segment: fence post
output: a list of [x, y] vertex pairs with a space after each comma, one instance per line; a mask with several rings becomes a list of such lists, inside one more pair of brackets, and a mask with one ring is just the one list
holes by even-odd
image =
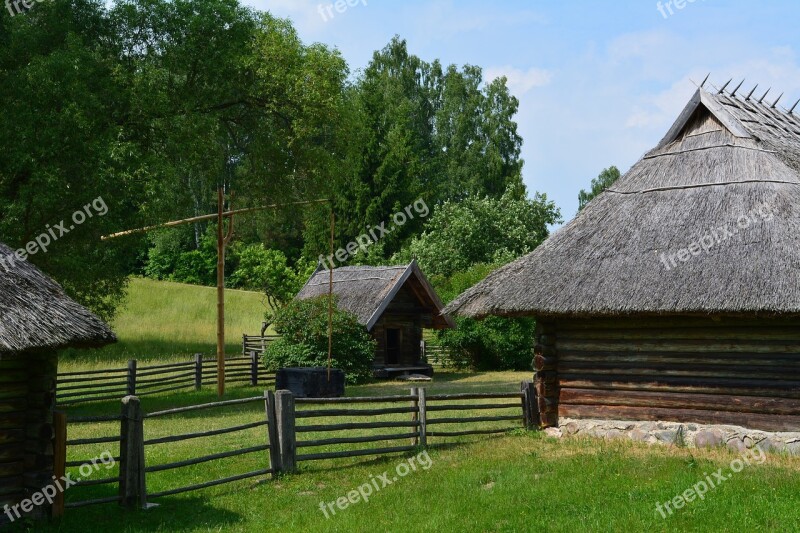
[[122, 414], [120, 452], [120, 501], [121, 505], [131, 508], [138, 506], [147, 509], [144, 448], [143, 417], [139, 398], [135, 396], [126, 396], [122, 401]]
[[535, 388], [532, 382], [526, 381], [521, 382], [522, 404], [524, 423], [525, 429], [532, 429], [540, 427], [540, 422], [538, 414], [538, 408]]
[[276, 392], [276, 414], [281, 462], [282, 471], [286, 473], [292, 473], [296, 471], [296, 445], [295, 422], [295, 403], [294, 398], [291, 392], [287, 390], [280, 390]]
[[424, 448], [427, 447], [427, 414], [426, 391], [425, 387], [416, 388], [418, 396], [418, 409], [419, 431], [419, 445]]
[[202, 388], [203, 368], [203, 354], [201, 353], [194, 354], [195, 370], [195, 390], [199, 390]]
[[270, 447], [269, 454], [270, 466], [273, 478], [282, 471], [281, 454], [276, 417], [276, 406], [275, 395], [272, 391], [268, 390], [264, 392], [266, 413], [268, 432], [268, 443]]
[[245, 355], [247, 354], [247, 334], [243, 334], [242, 341], [242, 354]]
[[128, 360], [127, 371], [127, 396], [134, 396], [136, 393], [137, 364], [137, 360]]
[[[411, 421], [414, 422], [419, 422], [419, 407], [418, 400], [412, 397], [417, 396], [418, 392], [418, 387], [410, 387], [410, 394], [412, 398], [411, 405], [412, 410]], [[415, 435], [412, 439], [412, 446], [417, 446], [419, 443], [419, 426], [417, 426], [417, 430]]]
[[[57, 479], [61, 479], [66, 475], [67, 429], [67, 416], [65, 412], [61, 411], [54, 411], [53, 417], [54, 435], [54, 474]], [[58, 491], [53, 502], [52, 509], [52, 517], [57, 518], [63, 516], [65, 507], [64, 492]]]
[[259, 360], [255, 351], [250, 351], [251, 363], [251, 386], [256, 387], [258, 384], [258, 370], [259, 370], [258, 366]]

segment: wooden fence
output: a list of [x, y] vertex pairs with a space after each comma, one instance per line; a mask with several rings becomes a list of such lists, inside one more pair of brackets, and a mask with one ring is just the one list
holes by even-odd
[[249, 354], [254, 351], [258, 354], [263, 355], [270, 343], [280, 338], [278, 335], [255, 335], [251, 336], [244, 333], [242, 344], [242, 354]]
[[[96, 401], [118, 400], [125, 396], [142, 396], [191, 388], [198, 389], [205, 385], [215, 385], [217, 381], [216, 359], [204, 359], [202, 354], [196, 354], [192, 361], [146, 366], [138, 366], [137, 360], [129, 360], [126, 368], [107, 369], [58, 373], [57, 402], [59, 406]], [[275, 375], [263, 366], [257, 353], [252, 352], [247, 356], [230, 357], [226, 359], [226, 383], [248, 383], [253, 386], [274, 384]]]
[[[78, 486], [117, 485], [113, 496], [75, 501], [66, 504], [66, 508], [116, 502], [129, 507], [146, 508], [152, 499], [193, 491], [246, 479], [271, 476], [284, 472], [296, 472], [299, 462], [405, 453], [431, 445], [431, 440], [465, 436], [503, 433], [520, 428], [532, 429], [539, 426], [537, 401], [532, 383], [525, 382], [518, 393], [427, 394], [426, 388], [412, 388], [409, 395], [320, 399], [294, 398], [289, 391], [266, 391], [263, 396], [196, 405], [143, 414], [137, 396], [127, 396], [122, 401], [121, 416], [72, 418], [69, 423], [121, 422], [119, 434], [72, 440], [66, 440], [67, 424], [56, 426], [55, 463], [75, 468], [87, 463], [87, 459], [66, 462], [68, 447], [91, 445], [119, 445], [119, 473], [115, 476], [79, 482]], [[147, 438], [147, 421], [185, 413], [263, 403], [264, 409], [253, 422], [191, 433]], [[147, 491], [149, 478], [157, 473], [254, 453], [262, 462], [261, 468], [199, 483], [152, 492]], [[261, 427], [266, 428], [262, 443], [243, 442], [238, 449], [194, 457], [170, 463], [147, 464], [145, 458], [160, 454], [146, 453], [146, 449], [175, 443], [240, 432]], [[329, 418], [364, 418], [368, 421], [328, 423]], [[374, 447], [376, 442], [407, 441], [401, 445]], [[441, 430], [437, 428], [458, 424], [457, 430]], [[63, 500], [60, 509], [57, 501], [54, 513], [63, 513]], [[364, 430], [380, 430], [380, 434], [364, 434]], [[322, 434], [323, 438], [297, 438]], [[307, 424], [297, 424], [297, 420], [312, 420]], [[474, 416], [473, 411], [481, 411], [481, 416]], [[195, 446], [195, 450], [202, 451], [204, 446]], [[325, 419], [319, 425], [315, 419]], [[64, 475], [63, 469], [55, 474]]]

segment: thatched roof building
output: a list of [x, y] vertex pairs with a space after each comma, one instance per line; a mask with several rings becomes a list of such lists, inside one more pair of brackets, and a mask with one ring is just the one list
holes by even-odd
[[[451, 303], [445, 311], [476, 317], [491, 315], [534, 315], [541, 324], [536, 364], [552, 386], [542, 388], [549, 411], [573, 416], [630, 417], [727, 421], [773, 428], [800, 428], [800, 329], [800, 158], [800, 116], [758, 98], [699, 89], [662, 140], [610, 188], [592, 201], [573, 219], [530, 254], [495, 271]], [[718, 395], [696, 405], [693, 412], [679, 410], [693, 399], [668, 397], [678, 391]], [[759, 396], [787, 399], [780, 410], [757, 401]], [[654, 396], [639, 396], [623, 391], [661, 392]], [[606, 400], [586, 392], [601, 389]]]
[[[57, 367], [57, 349], [67, 347], [97, 347], [116, 341], [109, 327], [89, 311], [66, 296], [61, 287], [30, 263], [16, 259], [9, 247], [0, 243], [0, 348], [0, 509], [11, 508], [52, 482], [53, 468], [53, 413], [55, 398]], [[49, 514], [47, 506], [39, 506], [27, 515], [41, 518]], [[6, 513], [0, 513], [0, 526], [10, 519]]]
[[105, 345], [116, 341], [116, 337], [107, 325], [85, 308], [66, 296], [62, 288], [30, 263], [13, 258], [14, 251], [0, 242], [0, 257], [4, 258], [6, 266], [0, 265], [0, 354], [42, 349], [57, 349], [69, 346], [76, 347], [95, 347]]
[[[375, 366], [393, 373], [396, 369], [422, 371], [429, 371], [429, 367], [421, 362], [420, 343], [422, 339], [422, 329], [442, 329], [454, 327], [454, 322], [448, 315], [442, 313], [444, 307], [439, 297], [415, 261], [402, 266], [350, 266], [333, 269], [333, 291], [337, 298], [337, 308], [353, 313], [378, 343]], [[320, 266], [297, 295], [298, 300], [328, 295], [330, 271]]]

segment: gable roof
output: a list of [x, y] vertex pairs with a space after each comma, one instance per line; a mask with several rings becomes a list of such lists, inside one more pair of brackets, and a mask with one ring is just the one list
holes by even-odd
[[596, 197], [574, 218], [530, 254], [495, 271], [452, 302], [445, 311], [468, 315], [610, 316], [626, 314], [800, 314], [800, 126], [799, 117], [774, 105], [745, 97], [699, 89], [662, 141], [642, 158], [608, 190]]
[[[403, 286], [408, 286], [422, 305], [430, 310], [433, 316], [434, 329], [456, 327], [450, 316], [441, 314], [444, 306], [437, 294], [414, 260], [407, 266], [350, 266], [333, 269], [333, 292], [337, 297], [338, 307], [356, 315], [360, 323], [364, 325], [368, 331], [372, 329]], [[295, 298], [304, 299], [327, 295], [329, 291], [329, 281], [330, 271], [320, 265]]]
[[29, 262], [12, 259], [14, 251], [0, 242], [0, 256], [4, 261], [0, 266], [0, 354], [38, 349], [55, 349], [67, 347], [99, 347], [116, 341], [115, 335], [106, 324], [88, 310], [68, 297], [60, 286]]

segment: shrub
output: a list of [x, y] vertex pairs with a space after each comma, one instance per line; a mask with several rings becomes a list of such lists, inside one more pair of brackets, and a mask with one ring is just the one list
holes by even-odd
[[487, 317], [481, 321], [463, 317], [456, 317], [457, 327], [451, 330], [444, 330], [437, 332], [438, 341], [453, 354], [452, 364], [458, 368], [473, 368], [479, 370], [532, 370], [532, 352], [535, 322], [532, 318]]
[[[275, 313], [274, 329], [282, 338], [270, 344], [263, 358], [268, 369], [273, 370], [284, 367], [325, 367], [328, 363], [328, 301], [326, 296], [305, 300], [294, 300]], [[348, 384], [360, 383], [371, 377], [376, 344], [353, 314], [334, 308], [333, 319], [333, 355], [332, 366], [344, 370]]]

